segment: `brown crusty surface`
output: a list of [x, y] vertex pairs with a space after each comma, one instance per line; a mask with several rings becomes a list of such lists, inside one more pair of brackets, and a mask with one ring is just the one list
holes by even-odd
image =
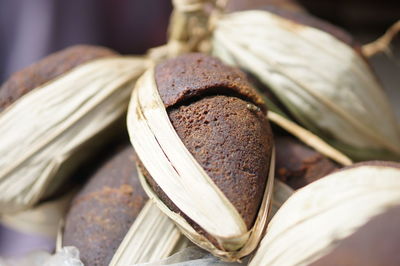
[[90, 61], [96, 59], [104, 57], [114, 56], [117, 54], [109, 49], [102, 47], [86, 45], [77, 45], [60, 51], [46, 57], [38, 62], [31, 65], [13, 74], [0, 88], [0, 112], [6, 108], [22, 96], [37, 87], [57, 77], [79, 65]]
[[[156, 81], [161, 97], [168, 109], [169, 118], [177, 133], [189, 151], [235, 207], [244, 219], [248, 228], [252, 227], [260, 205], [265, 187], [268, 174], [272, 145], [272, 133], [266, 115], [261, 109], [262, 101], [254, 90], [245, 79], [243, 73], [236, 69], [225, 66], [217, 59], [200, 54], [191, 54], [168, 60], [156, 67]], [[181, 212], [147, 174], [147, 178], [153, 189], [169, 208], [177, 213]], [[260, 109], [249, 108], [249, 104], [253, 106], [258, 105]], [[197, 231], [203, 231], [198, 226], [194, 225]], [[191, 220], [183, 214], [186, 219], [193, 225]]]
[[225, 65], [219, 59], [198, 53], [194, 53], [182, 56], [176, 59], [167, 60], [161, 63], [156, 66], [156, 80], [158, 89], [161, 97], [164, 103], [167, 108], [194, 98], [200, 98], [205, 95], [218, 94], [227, 94], [244, 98], [264, 110], [264, 103], [262, 99], [248, 82], [244, 73], [236, 68]]
[[291, 137], [275, 137], [276, 157], [276, 162], [275, 177], [284, 182], [294, 189], [298, 189], [319, 179], [338, 169], [335, 163], [330, 160], [320, 153], [308, 147], [304, 144]]
[[345, 266], [349, 265], [354, 266], [396, 266], [400, 265], [400, 254], [399, 250], [400, 244], [400, 231], [398, 227], [400, 223], [400, 206], [395, 206], [374, 217], [348, 237], [340, 241], [334, 249], [310, 265], [315, 266]]
[[78, 195], [74, 198], [68, 214], [66, 220], [63, 238], [63, 246], [74, 246], [78, 248], [80, 252], [81, 259], [85, 265], [108, 265], [121, 242], [135, 219], [146, 202], [147, 197], [142, 189], [137, 176], [133, 148], [127, 144], [115, 151], [109, 159], [95, 171]]

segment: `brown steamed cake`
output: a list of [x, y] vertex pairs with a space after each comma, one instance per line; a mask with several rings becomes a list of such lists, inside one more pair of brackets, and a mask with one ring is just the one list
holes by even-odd
[[118, 55], [110, 49], [96, 46], [82, 45], [76, 45], [58, 52], [50, 55], [39, 61], [13, 74], [0, 88], [0, 112], [1, 112], [18, 99], [33, 89], [54, 79], [66, 72], [82, 64], [99, 58]]
[[294, 189], [298, 189], [319, 179], [338, 169], [338, 167], [329, 159], [320, 153], [308, 147], [304, 144], [292, 137], [284, 137], [275, 137], [276, 157], [276, 162], [275, 177], [284, 182]]
[[133, 148], [126, 144], [114, 151], [111, 155], [93, 174], [80, 192], [74, 199], [72, 203], [66, 219], [63, 237], [63, 246], [74, 246], [79, 249], [82, 262], [86, 265], [108, 265], [121, 242], [147, 200], [147, 197], [142, 189], [138, 179], [134, 156], [135, 156]]
[[[252, 227], [262, 200], [268, 174], [273, 141], [272, 134], [266, 115], [263, 101], [247, 81], [244, 74], [237, 69], [225, 65], [215, 58], [201, 54], [190, 54], [167, 60], [156, 67], [155, 76], [158, 89], [161, 97], [166, 107], [171, 122], [177, 133], [187, 148], [210, 177], [232, 203], [244, 220], [248, 228]], [[198, 231], [207, 235], [203, 230], [180, 211], [141, 166], [150, 185], [164, 203], [173, 211], [179, 213]]]

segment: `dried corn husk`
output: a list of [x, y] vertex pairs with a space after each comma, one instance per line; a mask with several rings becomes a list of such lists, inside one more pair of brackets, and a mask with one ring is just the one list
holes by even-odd
[[324, 31], [297, 23], [266, 11], [245, 11], [222, 16], [216, 23], [216, 27], [213, 34], [213, 53], [226, 62], [238, 66], [254, 75], [272, 90], [293, 115], [297, 119], [306, 127], [354, 159], [400, 158], [400, 132], [398, 124], [387, 98], [382, 88], [363, 57], [351, 47]]
[[178, 229], [170, 219], [160, 211], [158, 207], [153, 202], [148, 201], [126, 235], [116, 252], [109, 266], [120, 266], [131, 265], [139, 263], [144, 263], [156, 261], [165, 258], [187, 246], [188, 240], [180, 233]]
[[[238, 263], [224, 262], [218, 259], [207, 252], [194, 246], [189, 246], [177, 252], [172, 252], [173, 255], [167, 258], [152, 262], [134, 264], [143, 266], [148, 265], [175, 265], [179, 263], [179, 265], [197, 266], [208, 265], [247, 265], [248, 257], [243, 260], [242, 263]], [[274, 183], [272, 203], [271, 204], [271, 216], [275, 214], [275, 213], [281, 206], [294, 192], [291, 188], [279, 180], [275, 179]]]
[[252, 229], [248, 231], [242, 218], [234, 207], [197, 162], [186, 148], [173, 128], [160, 96], [155, 82], [154, 67], [150, 67], [138, 81], [133, 92], [128, 112], [128, 129], [132, 143], [142, 163], [155, 181], [178, 208], [203, 229], [217, 240], [222, 249], [218, 249], [207, 238], [195, 231], [187, 221], [177, 213], [173, 212], [161, 201], [148, 184], [142, 174], [138, 174], [146, 192], [162, 211], [173, 220], [187, 237], [201, 247], [226, 260], [236, 260], [252, 252], [256, 247], [264, 229], [267, 220], [273, 184], [274, 164], [274, 155], [271, 163], [270, 172], [263, 199], [258, 216]]
[[168, 29], [169, 40], [166, 46], [167, 52], [164, 56], [174, 57], [180, 54], [189, 52], [196, 48], [202, 40], [202, 36], [208, 33], [207, 24], [208, 22], [205, 13], [205, 9], [208, 4], [214, 2], [214, 0], [172, 0], [174, 7], [171, 16], [170, 23], [175, 26]]
[[[214, 1], [211, 11], [210, 1], [206, 0], [180, 0], [174, 2], [174, 11], [171, 22], [169, 40], [168, 44], [164, 47], [160, 47], [153, 53], [153, 57], [158, 58], [171, 56], [190, 51], [210, 53], [210, 47], [209, 40], [211, 31], [222, 15], [222, 10], [226, 9], [226, 0]], [[269, 120], [298, 138], [309, 146], [342, 165], [349, 165], [353, 163], [351, 159], [347, 156], [327, 143], [318, 136], [297, 124], [293, 121], [272, 101], [264, 95], [264, 100], [269, 111], [268, 116]], [[225, 49], [222, 49], [217, 55], [223, 58]], [[209, 25], [204, 25], [208, 18]], [[205, 31], [206, 28], [210, 31]], [[217, 48], [214, 45], [214, 50]], [[190, 26], [188, 23], [190, 20]], [[189, 43], [185, 43], [189, 40]]]
[[362, 52], [365, 56], [370, 57], [371, 57], [381, 52], [390, 52], [390, 44], [394, 38], [400, 31], [400, 20], [399, 20], [393, 24], [386, 32], [386, 33], [373, 42], [366, 44], [362, 46]]
[[268, 226], [267, 233], [250, 265], [259, 266], [266, 265], [270, 266], [277, 265], [308, 265], [333, 249], [340, 241], [356, 231], [373, 217], [385, 211], [389, 208], [400, 204], [400, 165], [384, 163], [364, 163], [336, 172], [301, 189], [291, 196], [278, 211]]
[[43, 196], [50, 193], [56, 189], [67, 175], [82, 158], [90, 153], [91, 149], [85, 146], [92, 141], [102, 141], [93, 138], [121, 117], [126, 111], [130, 93], [137, 78], [146, 67], [146, 61], [141, 58], [117, 57], [97, 60], [77, 67], [64, 75], [35, 89], [21, 98], [0, 114], [0, 136], [4, 141], [0, 142], [0, 201], [0, 213], [11, 213], [25, 209], [33, 205]]

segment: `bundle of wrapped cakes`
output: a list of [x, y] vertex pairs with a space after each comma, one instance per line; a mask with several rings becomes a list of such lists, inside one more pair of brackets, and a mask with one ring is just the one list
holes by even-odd
[[126, 56], [102, 47], [79, 45], [58, 52], [12, 75], [0, 88], [0, 221], [16, 229], [49, 235], [57, 240], [55, 252], [69, 265], [166, 265], [180, 262], [184, 265], [318, 265], [400, 265], [400, 256], [397, 251], [400, 239], [396, 226], [400, 220], [400, 127], [387, 96], [369, 64], [364, 49], [342, 30], [309, 14], [292, 1], [272, 1], [274, 5], [253, 10], [239, 1], [174, 1], [169, 40], [166, 45], [152, 49], [144, 56]]

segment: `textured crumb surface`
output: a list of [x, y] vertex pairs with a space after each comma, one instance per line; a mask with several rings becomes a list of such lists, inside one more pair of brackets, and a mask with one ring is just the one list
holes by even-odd
[[[233, 204], [244, 219], [247, 226], [251, 227], [256, 216], [263, 195], [268, 174], [271, 149], [270, 129], [265, 120], [265, 116], [260, 112], [254, 112], [247, 109], [247, 102], [234, 97], [222, 96], [209, 96], [187, 106], [181, 106], [169, 112], [170, 119], [180, 138], [191, 153], [215, 183]], [[173, 211], [180, 212], [151, 178], [149, 182], [156, 192]]]
[[173, 59], [167, 60], [156, 66], [156, 80], [158, 89], [161, 97], [166, 107], [170, 107], [174, 105], [191, 99], [200, 97], [211, 94], [223, 94], [238, 95], [242, 98], [247, 98], [251, 102], [255, 104], [262, 109], [265, 107], [262, 99], [248, 82], [244, 73], [238, 69], [226, 65], [216, 58], [197, 53], [193, 53]]
[[186, 106], [181, 106], [169, 112], [170, 120], [184, 144], [215, 183], [233, 204], [245, 220], [247, 227], [251, 227], [258, 210], [263, 195], [269, 168], [270, 150], [272, 146], [270, 129], [262, 112], [253, 112], [246, 107], [248, 103], [238, 98], [225, 96], [209, 96]]
[[106, 48], [96, 46], [82, 45], [76, 45], [48, 56], [38, 62], [31, 65], [13, 74], [0, 88], [0, 112], [10, 105], [22, 96], [37, 87], [57, 77], [79, 65], [92, 60], [104, 57], [115, 56], [116, 53]]
[[291, 137], [275, 137], [276, 157], [276, 162], [275, 177], [284, 182], [294, 189], [298, 189], [319, 179], [334, 171], [339, 168], [334, 163], [323, 155]]
[[133, 150], [129, 145], [125, 145], [125, 147], [121, 148], [94, 173], [90, 178], [87, 183], [73, 201], [71, 207], [67, 216], [63, 238], [63, 245], [66, 246], [70, 245], [75, 246], [80, 250], [82, 261], [87, 265], [108, 265], [111, 259], [122, 240], [147, 200], [147, 197], [142, 189], [138, 179]]

